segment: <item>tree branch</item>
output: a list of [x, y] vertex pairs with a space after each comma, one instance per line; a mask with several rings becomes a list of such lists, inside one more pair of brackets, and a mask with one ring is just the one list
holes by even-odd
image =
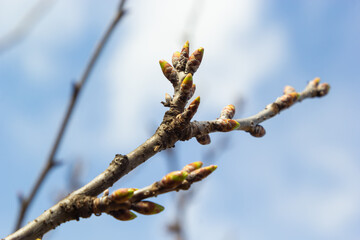
[[[67, 197], [54, 206], [47, 210], [36, 219], [21, 229], [5, 238], [6, 240], [21, 239], [33, 239], [41, 236], [50, 230], [69, 220], [76, 220], [81, 217], [85, 218], [91, 216], [94, 211], [89, 208], [89, 201], [110, 187], [123, 176], [162, 150], [173, 147], [177, 141], [183, 141], [188, 140], [193, 137], [200, 138], [207, 135], [210, 140], [205, 142], [199, 141], [202, 144], [211, 142], [208, 134], [214, 132], [226, 132], [238, 129], [250, 132], [253, 136], [264, 136], [263, 128], [258, 124], [276, 115], [282, 110], [291, 106], [296, 102], [310, 97], [325, 96], [329, 89], [329, 84], [319, 84], [319, 79], [311, 80], [304, 92], [298, 93], [291, 89], [286, 88], [284, 95], [279, 98], [258, 114], [248, 118], [235, 120], [231, 119], [234, 115], [235, 110], [234, 106], [230, 105], [224, 108], [217, 120], [197, 122], [191, 120], [196, 112], [200, 103], [199, 97], [192, 101], [186, 109], [185, 107], [195, 91], [195, 86], [193, 83], [193, 75], [200, 65], [204, 51], [204, 48], [198, 48], [189, 58], [189, 45], [187, 41], [181, 52], [175, 52], [172, 59], [173, 67], [164, 60], [159, 61], [161, 68], [165, 76], [172, 84], [174, 88], [174, 93], [172, 97], [167, 93], [164, 105], [170, 109], [165, 112], [163, 120], [155, 134], [134, 150], [125, 156], [117, 154], [106, 170], [86, 185], [72, 193]], [[189, 185], [177, 185], [185, 189]], [[149, 189], [137, 193], [146, 192], [151, 193]], [[120, 218], [118, 214], [115, 216]]]
[[73, 85], [73, 92], [70, 101], [54, 143], [51, 150], [44, 167], [29, 195], [29, 196], [25, 198], [21, 198], [21, 205], [16, 224], [15, 229], [16, 230], [20, 228], [24, 219], [26, 215], [27, 210], [40, 188], [46, 177], [52, 168], [57, 165], [55, 158], [58, 149], [69, 121], [72, 114], [79, 95], [81, 91], [96, 63], [99, 57], [110, 37], [116, 26], [124, 14], [125, 12], [123, 6], [126, 0], [122, 0], [114, 18], [107, 29], [105, 33], [96, 47], [94, 52], [91, 57], [79, 81]]
[[195, 121], [191, 123], [188, 130], [189, 132], [185, 138], [180, 140], [186, 140], [198, 136], [203, 136], [215, 132], [225, 132], [233, 130], [240, 130], [248, 132], [253, 136], [257, 137], [261, 137], [265, 135], [265, 129], [259, 124], [275, 116], [284, 110], [290, 107], [297, 102], [300, 102], [308, 98], [321, 97], [326, 95], [330, 89], [329, 84], [325, 83], [319, 84], [321, 78], [315, 78], [314, 80], [310, 81], [306, 87], [302, 92], [298, 93], [291, 86], [286, 86], [284, 90], [284, 95], [278, 98], [272, 103], [266, 106], [265, 109], [250, 117], [241, 119], [232, 120], [235, 110], [233, 105], [226, 106], [221, 113], [220, 118], [210, 121]]

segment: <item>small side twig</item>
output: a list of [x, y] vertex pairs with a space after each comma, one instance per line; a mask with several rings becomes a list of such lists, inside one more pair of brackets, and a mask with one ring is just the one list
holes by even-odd
[[188, 190], [194, 182], [200, 181], [216, 170], [217, 166], [213, 165], [202, 167], [202, 162], [196, 162], [186, 165], [182, 170], [169, 173], [160, 180], [148, 186], [141, 189], [127, 188], [118, 189], [109, 195], [109, 191], [105, 190], [104, 194], [101, 198], [93, 197], [92, 203], [88, 206], [95, 215], [99, 215], [102, 213], [106, 213], [114, 217], [119, 220], [126, 221], [134, 219], [137, 216], [129, 210], [135, 211], [141, 214], [148, 215], [156, 214], [162, 211], [164, 207], [149, 201], [142, 201], [145, 199], [153, 197], [169, 192], [183, 190]]
[[94, 67], [99, 57], [110, 37], [115, 28], [122, 17], [125, 13], [123, 7], [126, 0], [122, 0], [118, 8], [115, 16], [108, 27], [105, 33], [102, 37], [100, 41], [97, 45], [79, 81], [73, 85], [73, 92], [67, 109], [54, 143], [51, 150], [44, 167], [36, 182], [31, 191], [28, 197], [23, 197], [21, 200], [21, 205], [15, 227], [15, 231], [20, 228], [26, 215], [27, 210], [45, 179], [48, 174], [53, 167], [57, 165], [55, 158], [58, 149], [62, 139], [70, 118], [72, 114], [79, 95], [82, 89]]

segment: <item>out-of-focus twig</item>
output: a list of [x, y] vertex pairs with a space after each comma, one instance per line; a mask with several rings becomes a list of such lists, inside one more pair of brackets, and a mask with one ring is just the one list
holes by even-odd
[[[177, 195], [176, 204], [175, 209], [176, 207], [175, 219], [167, 225], [167, 230], [174, 235], [174, 240], [186, 240], [187, 238], [185, 222], [186, 222], [186, 210], [190, 207], [192, 199], [194, 199], [201, 189], [199, 186], [195, 186], [195, 187], [186, 191], [182, 192]], [[202, 156], [202, 162], [206, 162], [207, 164], [216, 162], [217, 159], [220, 159], [220, 155], [226, 152], [225, 149], [230, 146], [231, 135], [223, 135], [221, 140], [216, 143], [216, 145], [206, 151]], [[168, 155], [169, 163], [177, 159], [170, 159], [171, 155]]]
[[40, 21], [49, 11], [49, 10], [54, 4], [56, 0], [39, 0], [30, 10], [16, 26], [7, 34], [5, 36], [0, 38], [0, 54], [12, 48], [18, 44], [26, 38], [36, 26]]
[[21, 206], [20, 210], [16, 224], [15, 229], [16, 230], [20, 228], [24, 219], [26, 215], [27, 210], [47, 175], [50, 171], [57, 163], [55, 159], [56, 154], [62, 139], [70, 118], [72, 114], [79, 95], [82, 89], [94, 67], [101, 53], [118, 23], [122, 17], [125, 13], [123, 7], [126, 0], [121, 0], [115, 16], [102, 37], [100, 41], [97, 45], [81, 77], [78, 82], [73, 85], [73, 90], [69, 105], [67, 109], [54, 143], [51, 150], [44, 167], [28, 197], [23, 197], [21, 200]]
[[[186, 212], [193, 200], [202, 188], [198, 186], [195, 187], [187, 191], [182, 192], [178, 194], [175, 202], [176, 206], [175, 205], [176, 211], [174, 220], [167, 224], [167, 230], [175, 236], [174, 239], [177, 240], [186, 240], [187, 238], [185, 222], [186, 222]], [[223, 135], [221, 139], [215, 143], [217, 144], [203, 153], [201, 161], [210, 164], [214, 164], [216, 160], [221, 158], [221, 154], [225, 153], [225, 151], [230, 145], [231, 139], [231, 135]], [[178, 157], [174, 151], [173, 153], [173, 149], [167, 149], [165, 153], [168, 153], [167, 158], [169, 163], [176, 164]], [[237, 111], [237, 116], [241, 115], [244, 108], [245, 102], [243, 97], [239, 97], [236, 101], [236, 105], [241, 112]]]

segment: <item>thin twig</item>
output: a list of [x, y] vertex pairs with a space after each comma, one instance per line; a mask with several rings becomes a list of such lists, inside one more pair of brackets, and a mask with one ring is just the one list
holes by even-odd
[[57, 163], [55, 160], [55, 156], [59, 147], [70, 118], [73, 112], [74, 107], [77, 101], [79, 94], [87, 80], [95, 65], [101, 53], [109, 39], [111, 35], [119, 21], [125, 13], [123, 7], [126, 0], [122, 0], [118, 8], [115, 16], [108, 27], [105, 33], [96, 47], [87, 65], [83, 74], [78, 82], [74, 84], [73, 88], [73, 92], [67, 109], [54, 143], [45, 165], [31, 192], [27, 198], [22, 198], [21, 203], [22, 201], [20, 210], [16, 224], [15, 229], [16, 230], [20, 228], [24, 219], [26, 215], [27, 210], [34, 198], [43, 182], [50, 171]]

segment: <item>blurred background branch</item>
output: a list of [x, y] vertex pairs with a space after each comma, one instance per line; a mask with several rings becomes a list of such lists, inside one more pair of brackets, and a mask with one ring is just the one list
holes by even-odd
[[62, 140], [77, 101], [79, 95], [94, 68], [95, 65], [99, 57], [115, 28], [125, 13], [123, 7], [125, 3], [125, 0], [121, 0], [119, 6], [113, 19], [107, 28], [104, 34], [101, 38], [89, 60], [89, 61], [81, 77], [78, 82], [73, 85], [73, 90], [68, 107], [63, 118], [60, 128], [45, 164], [44, 167], [30, 192], [30, 194], [26, 197], [20, 197], [21, 205], [17, 219], [16, 221], [15, 230], [19, 229], [22, 225], [28, 209], [33, 200], [51, 169], [58, 164], [57, 160], [55, 158], [58, 149]]
[[[206, 182], [202, 182], [187, 191], [180, 192], [174, 196], [175, 200], [173, 206], [175, 208], [175, 212], [173, 215], [173, 220], [168, 223], [166, 227], [169, 233], [173, 234], [175, 240], [182, 240], [193, 239], [186, 230], [189, 216], [187, 216], [188, 210], [191, 206], [192, 202], [201, 191], [202, 185], [207, 184]], [[207, 164], [214, 164], [220, 159], [222, 154], [226, 152], [227, 148], [231, 146], [231, 134], [223, 134], [215, 143], [211, 143], [211, 147], [202, 153], [200, 161], [201, 161]], [[169, 170], [175, 169], [173, 168], [178, 165], [180, 160], [177, 152], [173, 149], [166, 149], [166, 158], [169, 165]], [[236, 114], [237, 118], [241, 116], [245, 106], [245, 100], [240, 96], [235, 102], [234, 100], [235, 105], [238, 110]], [[198, 160], [196, 159], [192, 159], [193, 161]]]
[[31, 32], [45, 16], [49, 13], [51, 8], [56, 2], [56, 0], [39, 0], [27, 13], [9, 33], [2, 37], [0, 37], [0, 54], [4, 53], [4, 52], [9, 50], [26, 39], [26, 38]]

